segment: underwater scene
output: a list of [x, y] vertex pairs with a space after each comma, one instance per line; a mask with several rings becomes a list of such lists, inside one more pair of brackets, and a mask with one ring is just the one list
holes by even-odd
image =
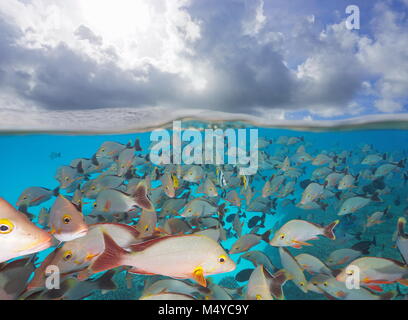
[[[205, 129], [256, 129], [256, 171], [244, 175], [241, 163], [175, 163], [175, 154], [171, 154], [169, 164], [152, 161], [154, 145], [152, 131], [122, 134], [25, 133], [0, 135], [1, 163], [0, 205], [0, 300], [257, 300], [404, 300], [408, 291], [408, 229], [405, 225], [408, 212], [407, 130], [380, 129], [324, 130], [300, 130], [260, 127], [244, 122], [222, 122], [182, 121], [183, 128], [196, 128], [203, 138]], [[247, 139], [241, 146], [248, 151], [253, 140]], [[163, 148], [156, 156], [166, 153]], [[168, 151], [175, 149], [173, 142]], [[188, 145], [186, 140], [180, 147]]]

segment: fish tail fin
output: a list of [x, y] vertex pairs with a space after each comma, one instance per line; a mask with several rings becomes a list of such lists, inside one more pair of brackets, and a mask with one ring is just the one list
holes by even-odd
[[394, 291], [391, 291], [384, 293], [379, 296], [379, 300], [391, 300], [397, 296], [398, 292], [396, 290], [392, 290]]
[[339, 220], [337, 220], [324, 227], [324, 230], [323, 235], [328, 238], [335, 241], [336, 237], [334, 233], [334, 229], [335, 227], [339, 222]]
[[25, 204], [23, 204], [18, 207], [18, 211], [23, 213], [27, 215], [29, 214], [28, 211], [28, 206]]
[[138, 138], [136, 139], [135, 140], [134, 146], [135, 150], [136, 151], [142, 151], [142, 149], [140, 145], [140, 139]]
[[[279, 270], [274, 274], [272, 275], [273, 281], [271, 281], [270, 287], [270, 291], [273, 296], [277, 299], [279, 300], [283, 300], [284, 299], [284, 295], [282, 289], [282, 287], [286, 282], [289, 278], [288, 274], [287, 272], [283, 270]], [[266, 273], [270, 273], [267, 270]]]
[[406, 219], [404, 217], [400, 217], [398, 220], [397, 225], [398, 234], [401, 236], [405, 237], [406, 235], [404, 229], [406, 223]]
[[79, 161], [76, 167], [77, 172], [81, 174], [85, 173], [84, 172], [82, 161]]
[[237, 294], [235, 295], [242, 296], [244, 292], [244, 290], [246, 287], [247, 286], [242, 286], [238, 288], [237, 288], [235, 293]]
[[98, 166], [99, 166], [99, 163], [97, 159], [96, 153], [92, 156], [91, 160], [93, 165]]
[[105, 248], [104, 252], [99, 256], [91, 266], [92, 273], [96, 273], [112, 269], [123, 265], [123, 258], [129, 253], [122, 248], [107, 234], [103, 233]]
[[226, 204], [227, 203], [225, 203], [221, 204], [218, 208], [218, 214], [221, 219], [222, 219], [225, 214], [226, 208], [225, 210]]
[[56, 198], [60, 193], [60, 186], [57, 186], [53, 191], [53, 194]]
[[104, 290], [106, 291], [115, 290], [118, 288], [116, 284], [113, 279], [113, 275], [114, 276], [116, 272], [113, 270], [109, 270], [111, 271], [106, 272], [102, 277], [98, 279], [98, 286], [99, 290]]
[[382, 201], [380, 197], [379, 197], [377, 192], [373, 194], [370, 199], [375, 202], [380, 202]]
[[269, 243], [270, 240], [269, 240], [271, 232], [271, 230], [269, 230], [267, 231], [261, 235], [261, 239], [266, 242]]
[[131, 194], [132, 197], [138, 206], [149, 211], [154, 211], [153, 206], [150, 200], [147, 195], [147, 185], [146, 180], [143, 180], [136, 186], [134, 190]]

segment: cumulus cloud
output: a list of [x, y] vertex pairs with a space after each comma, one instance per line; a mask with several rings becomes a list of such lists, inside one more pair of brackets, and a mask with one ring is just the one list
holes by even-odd
[[36, 110], [79, 110], [103, 108], [142, 108], [156, 106], [169, 109], [205, 109], [237, 113], [253, 114], [271, 119], [282, 118], [298, 110], [321, 117], [333, 117], [341, 115], [357, 115], [372, 109], [382, 112], [403, 112], [408, 102], [408, 70], [402, 66], [407, 62], [406, 50], [408, 46], [407, 17], [388, 4], [377, 3], [369, 20], [369, 33], [346, 29], [344, 22], [346, 16], [338, 15], [329, 22], [323, 21], [318, 9], [301, 12], [285, 1], [267, 2], [260, 0], [198, 1], [179, 0], [119, 1], [94, 0], [80, 1], [11, 0], [0, 3], [0, 108]]

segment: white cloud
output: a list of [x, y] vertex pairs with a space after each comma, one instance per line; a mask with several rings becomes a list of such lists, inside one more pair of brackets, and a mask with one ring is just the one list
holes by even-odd
[[271, 2], [238, 0], [230, 1], [208, 0], [204, 1], [186, 0], [85, 0], [60, 1], [54, 0], [7, 0], [0, 3], [0, 103], [8, 108], [34, 108], [46, 110], [121, 107], [135, 107], [158, 106], [176, 109], [195, 108], [262, 115], [267, 119], [283, 119], [295, 111], [307, 111], [312, 115], [323, 117], [360, 114], [371, 107], [381, 112], [402, 112], [408, 101], [408, 69], [403, 67], [407, 60], [406, 49], [408, 45], [407, 21], [403, 14], [393, 11], [389, 5], [378, 2], [368, 33], [347, 30], [344, 25], [344, 16], [326, 25], [318, 14], [300, 14], [284, 1]]

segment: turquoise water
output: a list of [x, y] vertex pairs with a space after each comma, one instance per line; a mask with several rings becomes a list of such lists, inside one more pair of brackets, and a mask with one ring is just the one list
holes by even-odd
[[[54, 178], [58, 167], [69, 164], [74, 158], [91, 158], [104, 141], [115, 141], [125, 144], [130, 140], [140, 139], [144, 154], [150, 144], [150, 132], [115, 135], [80, 135], [46, 134], [0, 135], [1, 162], [2, 171], [0, 187], [0, 196], [15, 205], [20, 194], [28, 187], [37, 186], [53, 189], [60, 183]], [[259, 137], [274, 141], [263, 150], [268, 157], [278, 154], [293, 156], [300, 145], [304, 145], [307, 153], [314, 157], [321, 153], [339, 154], [345, 151], [349, 154], [339, 170], [346, 168], [355, 175], [370, 167], [375, 169], [385, 162], [369, 166], [360, 163], [367, 154], [386, 154], [389, 162], [397, 162], [407, 158], [408, 131], [396, 130], [364, 130], [321, 132], [317, 133], [268, 128], [257, 128]], [[312, 242], [313, 246], [290, 250], [293, 254], [309, 253], [323, 260], [335, 249], [346, 248], [360, 241], [376, 239], [376, 245], [371, 246], [370, 255], [397, 259], [401, 260], [398, 250], [393, 245], [392, 236], [396, 229], [397, 218], [405, 215], [407, 208], [407, 186], [403, 178], [406, 168], [397, 168], [383, 179], [388, 191], [380, 196], [382, 202], [372, 202], [352, 215], [357, 217], [357, 221], [344, 232], [361, 233], [358, 239], [347, 239], [341, 242], [341, 235], [335, 242], [323, 237]], [[324, 201], [328, 206], [325, 211], [319, 209], [307, 210], [294, 206], [301, 200], [303, 189], [299, 182], [309, 179], [322, 183], [325, 179], [312, 179], [312, 173], [317, 167], [308, 162], [297, 166], [302, 169], [301, 176], [297, 178], [293, 194], [276, 200], [276, 209], [266, 211], [265, 227], [256, 232], [262, 233], [271, 229], [272, 235], [286, 222], [292, 219], [302, 219], [325, 225], [338, 218], [337, 213], [341, 201], [335, 196]], [[125, 289], [124, 273], [119, 273], [114, 277], [119, 287], [116, 291], [103, 295], [97, 294], [89, 298], [96, 299], [136, 299], [141, 295], [137, 285], [142, 286], [142, 280], [150, 276], [134, 276], [134, 289]], [[253, 264], [243, 258], [238, 262], [240, 254], [231, 254], [232, 259], [237, 263], [237, 269], [232, 272], [210, 277], [219, 284], [227, 277], [234, 286], [245, 286], [247, 282], [233, 279], [241, 270], [254, 268]], [[290, 281], [285, 284], [283, 289], [287, 299], [320, 299], [324, 297], [315, 293], [303, 293]], [[362, 224], [367, 217], [374, 212], [383, 210], [389, 206], [391, 214], [383, 223], [364, 230]], [[281, 268], [278, 249], [262, 242], [249, 250], [260, 250], [267, 254], [277, 268]], [[269, 178], [273, 174], [277, 174], [279, 169], [265, 170], [259, 169], [251, 184], [255, 192], [260, 193], [265, 182], [260, 176]], [[260, 216], [260, 212], [249, 212], [244, 201], [240, 211], [246, 214], [242, 235], [252, 232], [247, 223], [254, 216]], [[290, 146], [284, 146], [276, 143], [280, 136], [302, 137], [303, 141]], [[38, 206], [28, 208], [30, 213], [37, 215], [42, 207], [50, 208], [56, 198], [52, 198]], [[220, 243], [228, 251], [237, 239], [233, 232], [228, 239]], [[356, 190], [370, 184], [371, 181], [360, 177]], [[238, 208], [228, 205], [224, 219], [231, 214], [238, 212]], [[92, 204], [84, 205], [83, 214], [88, 215], [92, 209]], [[342, 224], [346, 226], [346, 217], [340, 217], [339, 231]], [[41, 261], [52, 249], [39, 254]], [[370, 145], [370, 149], [367, 153], [361, 149], [366, 145]], [[225, 221], [224, 229], [231, 229], [231, 224]], [[69, 195], [62, 189], [61, 194]], [[395, 288], [395, 284], [391, 284], [390, 289]], [[191, 197], [198, 196], [193, 192]], [[91, 175], [91, 179], [99, 174]], [[272, 194], [269, 199], [276, 198]], [[405, 291], [403, 286], [399, 291]]]

